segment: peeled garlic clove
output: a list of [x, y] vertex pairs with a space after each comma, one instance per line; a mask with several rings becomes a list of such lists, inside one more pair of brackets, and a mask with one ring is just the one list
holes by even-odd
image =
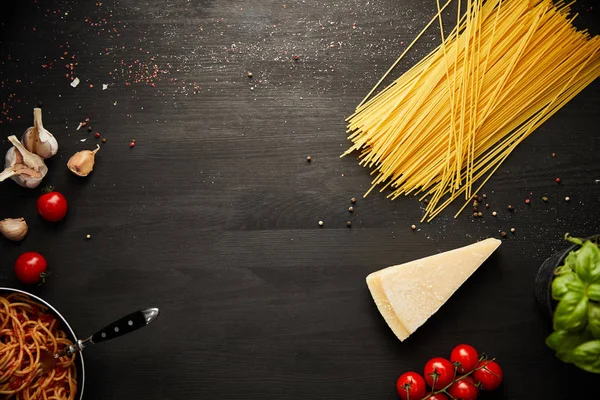
[[94, 166], [95, 160], [95, 155], [99, 150], [101, 146], [97, 145], [97, 149], [93, 150], [94, 151], [86, 150], [80, 151], [74, 154], [69, 160], [67, 164], [68, 167], [71, 172], [76, 175], [82, 177], [88, 176], [92, 171]]
[[35, 154], [31, 153], [19, 142], [17, 138], [13, 135], [8, 138], [14, 146], [7, 151], [5, 158], [5, 170], [0, 173], [0, 183], [6, 179], [11, 178], [22, 187], [33, 188], [38, 187], [48, 170], [42, 158]]
[[19, 241], [24, 238], [28, 231], [28, 226], [24, 218], [7, 218], [0, 221], [0, 233], [5, 237], [10, 240], [15, 241]]
[[53, 135], [43, 127], [42, 118], [42, 108], [34, 108], [34, 126], [27, 129], [23, 135], [22, 140], [24, 146], [27, 150], [44, 158], [49, 158], [56, 154], [58, 150], [58, 145], [57, 141]]

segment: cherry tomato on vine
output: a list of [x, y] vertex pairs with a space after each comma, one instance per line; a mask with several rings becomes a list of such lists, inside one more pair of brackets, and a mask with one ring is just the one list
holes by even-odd
[[475, 384], [475, 383], [470, 377], [466, 377], [455, 382], [448, 390], [448, 394], [454, 399], [459, 400], [474, 400], [477, 398], [479, 390]]
[[478, 365], [479, 369], [473, 373], [473, 377], [476, 381], [481, 383], [482, 389], [487, 391], [496, 389], [500, 385], [502, 381], [503, 374], [501, 369], [499, 365], [495, 361], [483, 360]]
[[459, 373], [464, 374], [470, 372], [475, 369], [479, 361], [479, 356], [476, 350], [471, 346], [467, 344], [460, 344], [453, 349], [451, 353], [450, 360], [453, 363], [457, 363], [458, 368], [457, 369]]
[[18, 279], [25, 284], [36, 284], [42, 280], [43, 280], [46, 274], [47, 264], [46, 260], [39, 253], [33, 252], [27, 252], [20, 255], [15, 262], [15, 272]]
[[430, 392], [424, 397], [431, 396], [427, 399], [430, 400], [449, 400], [448, 396], [442, 392], [434, 394], [430, 394], [432, 393]]
[[402, 400], [408, 400], [421, 399], [425, 396], [426, 390], [426, 385], [424, 380], [422, 376], [415, 372], [408, 372], [401, 375], [397, 381], [396, 387], [399, 395]]
[[448, 359], [437, 357], [429, 360], [426, 364], [424, 370], [424, 378], [427, 384], [434, 390], [439, 390], [444, 388], [453, 382], [454, 376], [454, 366]]
[[40, 196], [37, 202], [37, 209], [40, 215], [45, 219], [49, 221], [54, 222], [61, 220], [65, 216], [67, 212], [68, 206], [67, 202], [65, 198], [61, 193], [57, 192], [50, 192]]

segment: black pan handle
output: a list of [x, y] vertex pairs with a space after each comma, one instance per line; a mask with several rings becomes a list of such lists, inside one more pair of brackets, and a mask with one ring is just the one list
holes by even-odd
[[157, 318], [159, 314], [159, 308], [149, 308], [147, 309], [134, 312], [110, 324], [92, 335], [91, 340], [92, 343], [98, 343], [119, 337], [127, 334], [146, 326]]

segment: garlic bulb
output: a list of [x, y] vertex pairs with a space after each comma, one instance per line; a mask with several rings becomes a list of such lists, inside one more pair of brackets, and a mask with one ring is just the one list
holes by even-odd
[[15, 182], [21, 186], [29, 188], [34, 188], [38, 186], [49, 170], [41, 157], [28, 151], [18, 140], [13, 134], [8, 139], [14, 146], [7, 151], [5, 158], [5, 170], [0, 173], [0, 183], [8, 178], [12, 178]]
[[44, 159], [49, 158], [56, 154], [58, 150], [58, 145], [57, 141], [53, 135], [43, 127], [42, 118], [42, 108], [34, 108], [34, 125], [26, 130], [22, 137], [22, 142], [26, 149], [31, 152], [38, 155]]
[[24, 218], [7, 218], [0, 221], [0, 233], [5, 237], [10, 240], [15, 241], [19, 241], [24, 238], [28, 231], [28, 226]]
[[82, 177], [89, 175], [93, 169], [95, 161], [95, 155], [99, 150], [101, 146], [97, 145], [97, 149], [93, 150], [94, 151], [86, 150], [80, 151], [74, 154], [69, 160], [67, 164], [68, 167], [71, 172], [76, 175]]

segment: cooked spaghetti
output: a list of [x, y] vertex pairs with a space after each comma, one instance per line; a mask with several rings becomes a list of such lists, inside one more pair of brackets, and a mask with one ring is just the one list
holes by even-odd
[[75, 355], [61, 357], [54, 368], [46, 374], [41, 374], [40, 367], [40, 349], [57, 352], [72, 344], [66, 332], [59, 327], [59, 320], [47, 312], [47, 308], [25, 295], [16, 293], [5, 296], [0, 296], [0, 395], [7, 399], [30, 400], [71, 400], [75, 398], [77, 391], [77, 372], [75, 362]]
[[467, 200], [461, 211], [520, 143], [588, 85], [600, 76], [600, 38], [578, 30], [571, 24], [576, 15], [570, 15], [570, 4], [548, 0], [462, 0], [458, 0], [456, 27], [448, 34], [444, 31], [443, 11], [450, 5], [450, 0], [443, 6], [436, 0], [438, 13], [415, 40], [419, 39], [430, 26], [439, 23], [442, 44], [408, 71], [375, 96], [370, 97], [415, 42], [397, 60], [347, 120], [349, 137], [353, 144], [344, 155], [359, 151], [362, 165], [373, 168], [372, 190], [379, 185], [392, 190], [388, 197], [413, 194], [429, 199], [423, 220], [430, 221], [460, 195]]

